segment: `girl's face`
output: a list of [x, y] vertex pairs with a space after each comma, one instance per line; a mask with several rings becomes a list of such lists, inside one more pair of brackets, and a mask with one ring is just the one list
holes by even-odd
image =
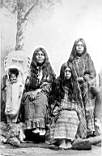
[[79, 41], [76, 46], [76, 50], [79, 55], [81, 55], [84, 51], [84, 47], [82, 42], [80, 41]]
[[36, 59], [37, 63], [42, 64], [44, 61], [45, 60], [45, 56], [43, 52], [41, 51], [39, 51], [36, 55]]
[[71, 73], [70, 68], [67, 67], [64, 72], [65, 79], [70, 79], [71, 77]]

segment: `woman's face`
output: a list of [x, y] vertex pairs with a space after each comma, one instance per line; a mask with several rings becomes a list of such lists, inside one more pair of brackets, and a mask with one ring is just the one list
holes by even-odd
[[69, 68], [67, 67], [65, 70], [64, 74], [65, 78], [66, 79], [70, 79], [71, 77], [71, 72]]
[[41, 51], [39, 51], [36, 55], [36, 59], [37, 63], [42, 64], [44, 61], [45, 60], [45, 56], [43, 52]]
[[80, 41], [79, 41], [76, 46], [76, 50], [79, 55], [81, 55], [84, 51], [84, 47], [82, 42]]

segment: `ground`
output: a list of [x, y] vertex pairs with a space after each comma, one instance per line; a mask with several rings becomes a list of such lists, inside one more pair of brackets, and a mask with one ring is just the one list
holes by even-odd
[[102, 152], [102, 148], [97, 146], [92, 146], [92, 149], [90, 150], [80, 150], [82, 151], [74, 150], [53, 150], [45, 148], [34, 147], [22, 148], [15, 148], [12, 146], [0, 144], [0, 156], [53, 156], [51, 155], [56, 156], [67, 156], [65, 155], [69, 156], [67, 155], [74, 156], [101, 156]]

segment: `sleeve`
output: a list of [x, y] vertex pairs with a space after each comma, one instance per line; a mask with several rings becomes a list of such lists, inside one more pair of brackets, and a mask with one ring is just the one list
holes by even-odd
[[26, 79], [25, 86], [25, 90], [28, 91], [32, 89], [34, 90], [38, 88], [39, 88], [40, 85], [39, 84], [38, 79], [34, 76], [36, 75], [31, 75], [33, 74], [29, 75]]
[[55, 80], [55, 75], [53, 74], [48, 74], [47, 76], [46, 74], [44, 78], [43, 76], [43, 79], [40, 85], [40, 87], [42, 90], [44, 92], [48, 94], [52, 91], [52, 85]]
[[45, 82], [44, 81], [40, 87], [42, 91], [43, 92], [47, 94], [49, 94], [51, 92], [52, 88], [52, 87], [51, 83]]
[[88, 54], [86, 58], [85, 64], [85, 68], [84, 77], [85, 81], [89, 82], [87, 83], [92, 83], [90, 82], [95, 83], [96, 78], [95, 80], [96, 77], [96, 73], [95, 69], [94, 64], [89, 54]]
[[1, 86], [1, 101], [4, 102], [2, 101], [6, 102], [6, 87], [7, 75], [4, 75], [2, 79]]
[[102, 87], [102, 70], [99, 74], [99, 87]]

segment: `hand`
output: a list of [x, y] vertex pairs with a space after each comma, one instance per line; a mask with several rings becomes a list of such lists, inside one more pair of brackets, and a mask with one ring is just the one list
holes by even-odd
[[30, 80], [31, 79], [27, 78], [25, 83], [26, 83], [27, 86], [30, 82]]
[[34, 93], [30, 93], [29, 96], [31, 100], [34, 100], [36, 96], [36, 92]]
[[38, 89], [30, 93], [30, 98], [32, 99], [36, 98], [37, 94], [42, 91], [40, 90], [42, 89]]
[[62, 103], [60, 108], [63, 109], [67, 109], [68, 108], [67, 104], [64, 104]]
[[41, 86], [41, 88], [42, 88], [48, 84], [48, 82], [43, 82]]
[[79, 82], [83, 82], [84, 81], [83, 77], [78, 77], [77, 80]]
[[57, 115], [59, 111], [59, 107], [57, 106], [56, 106], [53, 111], [53, 115], [56, 116]]
[[36, 91], [37, 93], [41, 92], [42, 89], [37, 89]]

